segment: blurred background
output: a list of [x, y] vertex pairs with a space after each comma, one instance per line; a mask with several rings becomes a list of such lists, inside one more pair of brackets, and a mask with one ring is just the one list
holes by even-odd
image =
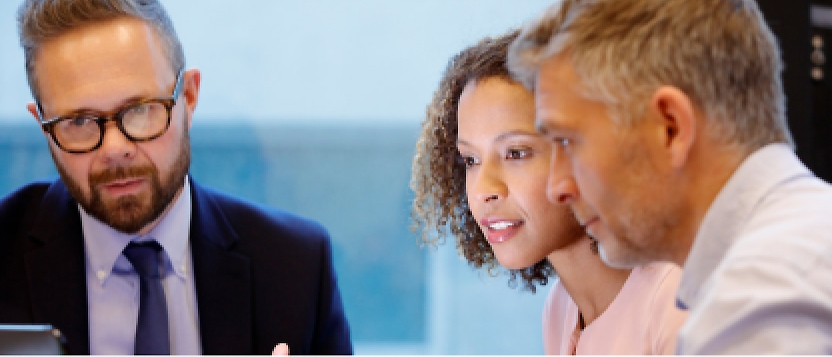
[[[259, 203], [282, 208], [320, 221], [332, 234], [336, 268], [357, 354], [541, 354], [541, 308], [548, 286], [533, 294], [508, 288], [506, 275], [495, 277], [470, 269], [449, 243], [437, 248], [420, 248], [408, 226], [412, 194], [409, 188], [410, 167], [423, 114], [450, 56], [487, 35], [497, 36], [539, 14], [552, 1], [456, 0], [391, 1], [387, 0], [202, 0], [198, 1], [164, 1], [184, 47], [188, 66], [202, 69], [201, 95], [191, 134], [193, 149], [192, 175], [197, 181]], [[19, 1], [1, 1], [0, 6], [0, 197], [30, 181], [58, 177], [41, 131], [24, 107], [30, 100], [14, 18]]]

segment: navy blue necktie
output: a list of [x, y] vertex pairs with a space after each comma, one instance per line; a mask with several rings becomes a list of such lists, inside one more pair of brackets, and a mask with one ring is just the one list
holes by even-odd
[[140, 243], [130, 242], [123, 253], [133, 266], [140, 278], [140, 305], [135, 340], [135, 355], [170, 355], [170, 344], [168, 320], [165, 295], [161, 280], [160, 267], [160, 254], [163, 248], [154, 240]]

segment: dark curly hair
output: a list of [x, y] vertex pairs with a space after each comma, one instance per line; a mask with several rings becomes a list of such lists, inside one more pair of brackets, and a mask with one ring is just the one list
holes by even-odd
[[[508, 45], [520, 34], [518, 29], [496, 38], [485, 38], [475, 45], [460, 52], [451, 59], [429, 106], [422, 124], [422, 133], [417, 143], [410, 185], [415, 193], [412, 215], [413, 229], [420, 237], [421, 244], [441, 244], [448, 233], [455, 238], [458, 251], [475, 269], [484, 267], [492, 274], [498, 269], [499, 265], [493, 250], [478, 225], [469, 208], [465, 187], [465, 167], [457, 150], [457, 110], [460, 97], [467, 83], [488, 78], [498, 78], [514, 82], [506, 66]], [[509, 286], [516, 287], [518, 277], [522, 280], [523, 288], [535, 293], [537, 284], [544, 286], [555, 272], [551, 264], [545, 258], [532, 266], [524, 269], [509, 270]]]

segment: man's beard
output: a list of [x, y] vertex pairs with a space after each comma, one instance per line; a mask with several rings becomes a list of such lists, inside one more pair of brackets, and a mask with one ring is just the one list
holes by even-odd
[[[640, 207], [633, 205], [628, 206], [632, 209], [617, 218], [610, 230], [616, 240], [615, 244], [610, 242], [610, 246], [599, 245], [600, 256], [607, 265], [616, 268], [632, 268], [650, 263], [650, 262], [667, 260], [667, 256], [673, 243], [673, 230], [679, 221], [678, 209], [677, 205], [647, 204]], [[616, 248], [610, 248], [614, 244]]]
[[[55, 159], [56, 166], [63, 181], [72, 195], [86, 212], [95, 218], [121, 232], [131, 234], [138, 232], [148, 224], [156, 220], [165, 211], [176, 195], [178, 190], [183, 187], [185, 176], [189, 170], [190, 158], [190, 143], [188, 129], [185, 127], [177, 158], [166, 181], [162, 182], [158, 168], [152, 164], [128, 167], [113, 167], [98, 173], [90, 173], [88, 178], [90, 197], [85, 197], [79, 183], [73, 179]], [[101, 192], [96, 187], [111, 181], [129, 178], [142, 177], [149, 180], [150, 191], [106, 201], [101, 196]], [[50, 146], [50, 151], [54, 159], [55, 155]]]
[[615, 237], [615, 243], [610, 242], [606, 247], [602, 244], [599, 246], [602, 259], [609, 265], [616, 268], [631, 268], [655, 261], [666, 260], [675, 241], [674, 236], [675, 229], [680, 223], [685, 211], [682, 203], [674, 193], [668, 182], [657, 175], [658, 170], [652, 167], [647, 160], [648, 156], [645, 147], [634, 145], [622, 150], [621, 162], [628, 168], [630, 177], [623, 179], [627, 184], [626, 188], [619, 188], [621, 194], [614, 198], [619, 212], [608, 223], [609, 232]]

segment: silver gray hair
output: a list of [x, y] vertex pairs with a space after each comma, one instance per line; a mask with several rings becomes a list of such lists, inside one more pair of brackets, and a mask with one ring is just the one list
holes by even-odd
[[34, 63], [38, 49], [45, 41], [59, 36], [71, 30], [93, 23], [98, 23], [124, 17], [139, 19], [150, 25], [161, 39], [164, 46], [164, 51], [175, 74], [185, 67], [184, 51], [171, 21], [164, 8], [158, 0], [25, 0], [18, 9], [17, 20], [20, 44], [24, 51], [27, 79], [34, 99], [38, 102], [40, 93], [36, 78]]
[[785, 97], [780, 77], [783, 66], [776, 38], [767, 25], [754, 0], [564, 0], [554, 4], [538, 19], [527, 24], [520, 36], [509, 48], [508, 65], [515, 79], [534, 90], [541, 63], [564, 55], [582, 82], [586, 98], [604, 103], [618, 125], [634, 125], [642, 116], [648, 99], [661, 86], [673, 86], [687, 94], [697, 108], [705, 114], [707, 135], [717, 142], [753, 150], [769, 143], [780, 142], [794, 145], [787, 123], [785, 111]]

